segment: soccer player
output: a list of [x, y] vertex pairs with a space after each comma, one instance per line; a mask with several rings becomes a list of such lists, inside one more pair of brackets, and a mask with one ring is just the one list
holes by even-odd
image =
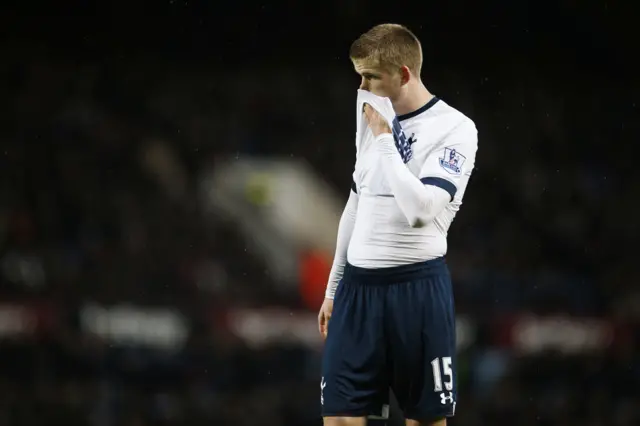
[[339, 223], [336, 251], [324, 302], [319, 314], [319, 330], [326, 338], [322, 364], [321, 393], [322, 414], [326, 426], [365, 425], [369, 416], [381, 415], [386, 407], [389, 389], [393, 389], [408, 425], [446, 425], [446, 418], [454, 415], [456, 400], [456, 345], [454, 305], [450, 275], [444, 257], [447, 251], [447, 232], [459, 208], [474, 165], [477, 146], [477, 130], [472, 120], [430, 93], [421, 81], [422, 49], [417, 37], [403, 25], [383, 24], [373, 28], [359, 37], [350, 47], [350, 57], [361, 80], [360, 88], [390, 99], [397, 116], [391, 128], [374, 109], [366, 104], [363, 112], [368, 123], [366, 134], [359, 136], [352, 190]]

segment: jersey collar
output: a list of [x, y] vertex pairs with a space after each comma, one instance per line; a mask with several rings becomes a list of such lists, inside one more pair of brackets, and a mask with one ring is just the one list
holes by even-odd
[[434, 96], [430, 101], [418, 109], [412, 112], [405, 114], [401, 115], [397, 117], [399, 121], [402, 121], [407, 119], [412, 118], [426, 111], [434, 105], [440, 100], [439, 98]]

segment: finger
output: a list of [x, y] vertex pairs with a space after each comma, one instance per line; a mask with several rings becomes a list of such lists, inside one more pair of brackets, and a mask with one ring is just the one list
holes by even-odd
[[380, 121], [381, 117], [379, 113], [373, 108], [367, 104], [367, 108], [365, 112], [366, 117], [368, 122], [371, 123], [375, 122]]
[[325, 316], [324, 329], [324, 334], [323, 334], [326, 339], [328, 332], [328, 326], [331, 316], [330, 314], [329, 314]]

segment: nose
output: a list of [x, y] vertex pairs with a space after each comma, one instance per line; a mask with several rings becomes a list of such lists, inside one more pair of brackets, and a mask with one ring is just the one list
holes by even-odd
[[369, 90], [368, 83], [368, 81], [367, 80], [363, 78], [361, 81], [360, 88], [362, 90]]

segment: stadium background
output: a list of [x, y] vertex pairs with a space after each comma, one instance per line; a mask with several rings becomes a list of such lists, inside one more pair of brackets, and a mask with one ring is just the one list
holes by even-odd
[[275, 426], [319, 425], [319, 341], [315, 318], [331, 258], [337, 220], [348, 193], [353, 163], [354, 103], [358, 81], [345, 54], [352, 40], [375, 23], [395, 21], [409, 25], [423, 41], [426, 53], [423, 77], [430, 90], [474, 119], [481, 135], [477, 166], [463, 208], [451, 231], [449, 262], [454, 273], [459, 321], [460, 397], [454, 425], [640, 425], [639, 289], [637, 268], [640, 173], [633, 167], [640, 128], [638, 117], [639, 74], [633, 5], [619, 2], [547, 2], [468, 1], [383, 3], [363, 0], [272, 3], [179, 1], [147, 3], [121, 2], [6, 3], [2, 14], [0, 195], [0, 425], [194, 425]]

